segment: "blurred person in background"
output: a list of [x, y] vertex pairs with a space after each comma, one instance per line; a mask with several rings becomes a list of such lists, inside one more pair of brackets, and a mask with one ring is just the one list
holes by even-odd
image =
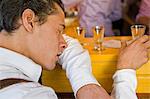
[[146, 34], [150, 35], [150, 28], [149, 30], [150, 26], [150, 1], [148, 0], [142, 0], [141, 3], [140, 7], [139, 12], [136, 18], [137, 23], [141, 24], [146, 25], [147, 29], [146, 30]]
[[80, 26], [85, 28], [86, 30], [86, 37], [91, 37], [93, 36], [92, 27], [99, 25], [104, 25], [105, 29], [105, 36], [113, 36], [115, 35], [112, 29], [112, 22], [118, 20], [122, 18], [122, 5], [121, 0], [62, 0], [66, 9], [67, 8], [77, 7], [78, 11], [78, 15]]
[[116, 26], [117, 28], [117, 24], [118, 26], [119, 27], [120, 26], [121, 30], [120, 35], [123, 36], [131, 36], [131, 31], [130, 33], [131, 29], [130, 31], [130, 26], [136, 23], [136, 16], [138, 13], [140, 2], [140, 0], [122, 0], [122, 7], [123, 11], [122, 12], [123, 14], [121, 25], [118, 25], [117, 23]]

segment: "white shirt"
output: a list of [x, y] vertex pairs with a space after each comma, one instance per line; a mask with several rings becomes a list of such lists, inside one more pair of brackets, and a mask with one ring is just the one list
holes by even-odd
[[[0, 90], [0, 99], [51, 99], [57, 99], [57, 97], [53, 89], [49, 87], [46, 87], [41, 85], [36, 81], [38, 81], [42, 71], [41, 66], [37, 64], [30, 59], [18, 53], [8, 50], [9, 49], [0, 48], [0, 80], [8, 78], [20, 78], [32, 81], [34, 82], [32, 82], [15, 84], [7, 87]], [[90, 57], [88, 51], [84, 50], [77, 40], [71, 38], [67, 36], [64, 36], [66, 41], [68, 44], [68, 46], [60, 57], [60, 59], [59, 63], [61, 63], [64, 70], [65, 69], [66, 70], [66, 74], [72, 86], [72, 88], [76, 96], [76, 92], [82, 87], [88, 84], [95, 84], [99, 85], [99, 84], [92, 74], [91, 64]], [[134, 70], [121, 70], [116, 72], [113, 78], [114, 80], [114, 87], [112, 95], [116, 99], [136, 99], [135, 88], [136, 90], [136, 75]]]

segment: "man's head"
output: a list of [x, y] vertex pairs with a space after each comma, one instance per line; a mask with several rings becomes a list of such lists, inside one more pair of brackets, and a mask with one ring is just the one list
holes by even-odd
[[0, 46], [13, 50], [22, 54], [30, 58], [47, 69], [53, 69], [57, 60], [58, 56], [57, 55], [58, 53], [63, 51], [66, 46], [67, 46], [63, 38], [61, 33], [63, 32], [64, 28], [64, 18], [63, 7], [60, 0], [0, 0], [0, 32], [1, 30], [0, 36], [1, 40], [0, 41]]

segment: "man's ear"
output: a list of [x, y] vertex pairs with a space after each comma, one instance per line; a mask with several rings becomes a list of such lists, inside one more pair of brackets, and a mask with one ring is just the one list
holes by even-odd
[[28, 32], [32, 32], [33, 30], [33, 28], [35, 23], [34, 19], [35, 21], [35, 14], [31, 9], [28, 9], [24, 10], [24, 11], [22, 15], [22, 23], [24, 27]]

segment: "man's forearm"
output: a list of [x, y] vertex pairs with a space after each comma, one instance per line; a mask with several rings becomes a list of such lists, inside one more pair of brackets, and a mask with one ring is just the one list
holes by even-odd
[[77, 99], [111, 99], [108, 93], [101, 87], [97, 85], [93, 84], [90, 84], [86, 85], [79, 89], [77, 93]]

